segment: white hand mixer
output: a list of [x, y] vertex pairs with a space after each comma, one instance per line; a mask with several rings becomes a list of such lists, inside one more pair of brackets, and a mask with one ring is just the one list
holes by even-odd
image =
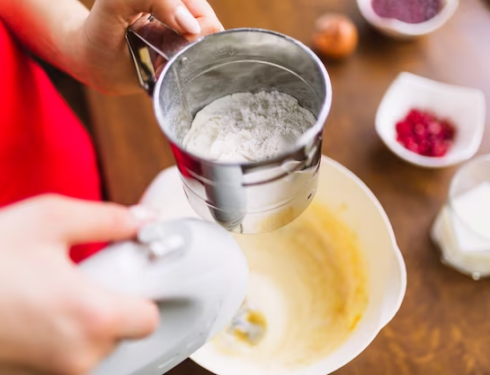
[[157, 302], [160, 310], [160, 324], [156, 332], [146, 339], [122, 343], [113, 354], [94, 371], [92, 375], [161, 375], [181, 362], [227, 326], [242, 303], [246, 290], [248, 271], [244, 257], [232, 236], [219, 226], [200, 220], [189, 219], [164, 223], [153, 223], [142, 228], [137, 240], [114, 244], [81, 264], [81, 268], [89, 277], [108, 288], [148, 298]]

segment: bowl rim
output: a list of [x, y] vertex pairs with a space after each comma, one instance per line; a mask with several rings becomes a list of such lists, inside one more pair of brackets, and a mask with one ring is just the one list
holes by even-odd
[[[359, 187], [366, 196], [374, 205], [381, 217], [392, 245], [392, 251], [397, 265], [397, 269], [392, 271], [398, 273], [399, 286], [393, 285], [394, 289], [395, 298], [391, 299], [387, 296], [383, 301], [383, 307], [386, 311], [382, 311], [380, 315], [379, 326], [368, 335], [366, 340], [363, 344], [356, 347], [348, 358], [343, 358], [336, 363], [332, 368], [322, 369], [322, 374], [326, 371], [332, 372], [341, 368], [361, 354], [373, 341], [379, 333], [394, 317], [399, 310], [405, 296], [407, 285], [407, 273], [405, 261], [397, 244], [395, 234], [392, 226], [386, 213], [381, 204], [374, 194], [362, 180], [347, 168], [338, 162], [322, 154], [322, 158], [321, 169], [326, 163], [331, 168], [335, 169], [350, 179], [353, 183]], [[309, 374], [307, 375], [319, 374], [319, 371], [314, 367], [319, 366], [326, 361], [329, 356], [301, 370], [293, 371], [289, 375]], [[214, 374], [213, 370], [208, 366], [202, 364], [197, 357], [199, 356], [199, 351], [190, 356], [191, 360], [201, 367]], [[391, 304], [387, 306], [389, 300]], [[391, 294], [388, 291], [386, 295]], [[331, 355], [335, 355], [334, 351]]]
[[[408, 162], [421, 167], [430, 168], [443, 168], [453, 166], [461, 163], [473, 157], [478, 151], [482, 142], [485, 130], [485, 120], [486, 112], [485, 95], [481, 90], [471, 87], [449, 84], [427, 78], [408, 72], [400, 72], [386, 91], [379, 105], [376, 113], [375, 122], [376, 132], [383, 142], [395, 155]], [[383, 113], [391, 96], [398, 90], [401, 83], [407, 81], [416, 82], [426, 87], [419, 89], [424, 91], [430, 86], [435, 89], [444, 90], [451, 90], [466, 91], [466, 93], [475, 95], [477, 110], [477, 118], [473, 133], [471, 140], [466, 148], [455, 153], [450, 152], [444, 156], [436, 158], [420, 155], [407, 149], [401, 145], [393, 138], [388, 136], [383, 131], [387, 126], [381, 119]], [[392, 124], [393, 127], [397, 124]]]
[[459, 0], [443, 0], [445, 4], [442, 10], [434, 17], [424, 22], [413, 24], [401, 21], [394, 18], [388, 18], [382, 17], [376, 14], [371, 6], [372, 0], [357, 0], [358, 7], [361, 13], [366, 20], [373, 25], [382, 29], [394, 31], [402, 35], [413, 37], [425, 35], [430, 33], [442, 27], [455, 13], [459, 5]]

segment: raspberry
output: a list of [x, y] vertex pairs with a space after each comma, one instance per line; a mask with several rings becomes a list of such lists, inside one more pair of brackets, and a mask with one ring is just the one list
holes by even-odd
[[443, 127], [444, 125], [436, 121], [430, 121], [428, 124], [428, 133], [436, 136], [441, 134], [443, 130]]
[[438, 142], [433, 145], [433, 148], [430, 156], [439, 157], [444, 156], [447, 152], [448, 148], [448, 144], [444, 142]]
[[412, 133], [412, 130], [410, 124], [407, 122], [401, 121], [397, 123], [396, 128], [398, 134], [402, 134], [407, 135]]
[[456, 130], [453, 124], [448, 120], [440, 120], [433, 114], [415, 109], [412, 109], [403, 120], [399, 121], [396, 125], [397, 141], [410, 151], [426, 156], [435, 157], [440, 157], [444, 156], [452, 145], [456, 134]]
[[427, 133], [427, 128], [424, 122], [418, 122], [413, 125], [413, 131], [417, 137], [418, 138], [422, 140], [427, 137], [428, 131]]

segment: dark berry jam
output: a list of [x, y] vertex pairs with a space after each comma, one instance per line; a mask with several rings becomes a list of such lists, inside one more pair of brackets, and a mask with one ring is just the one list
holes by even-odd
[[442, 120], [430, 113], [422, 111], [416, 109], [412, 109], [407, 116], [396, 124], [397, 141], [409, 150], [424, 156], [435, 157], [440, 157], [444, 156], [452, 145], [456, 134], [455, 126], [449, 120]]
[[433, 18], [441, 11], [442, 7], [441, 0], [373, 0], [372, 5], [373, 9], [378, 16], [385, 18], [393, 18], [408, 23], [416, 24], [424, 22]]

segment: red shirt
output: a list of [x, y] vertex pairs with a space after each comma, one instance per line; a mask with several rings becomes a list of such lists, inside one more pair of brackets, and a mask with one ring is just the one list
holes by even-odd
[[[27, 55], [20, 45], [14, 40], [0, 20], [0, 207], [26, 198], [45, 193], [57, 193], [72, 197], [91, 200], [101, 200], [100, 185], [94, 149], [88, 134], [80, 122], [57, 92], [41, 67]], [[79, 261], [90, 255], [99, 249], [100, 245], [76, 246], [72, 249], [71, 256], [74, 261]]]

